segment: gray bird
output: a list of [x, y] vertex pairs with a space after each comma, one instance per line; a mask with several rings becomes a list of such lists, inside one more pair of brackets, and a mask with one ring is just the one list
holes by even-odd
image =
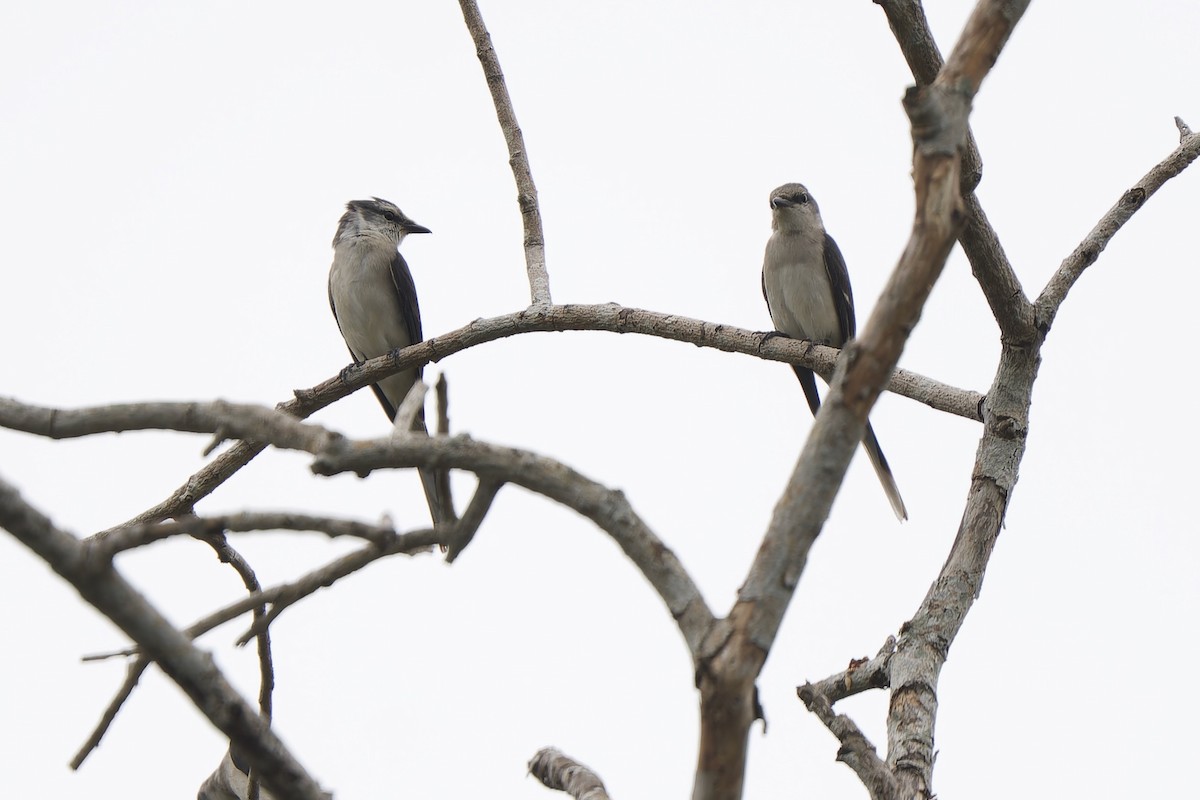
[[[770, 193], [773, 232], [767, 243], [762, 276], [762, 288], [775, 329], [790, 337], [841, 348], [855, 335], [856, 327], [853, 297], [846, 265], [837, 245], [824, 228], [816, 202], [803, 184], [789, 182]], [[892, 472], [868, 420], [863, 439], [864, 447], [898, 520], [907, 520], [907, 512]], [[800, 366], [793, 366], [813, 415], [820, 409], [820, 399], [813, 370]]]
[[[359, 363], [422, 341], [422, 327], [415, 285], [409, 268], [397, 249], [407, 234], [430, 233], [429, 229], [414, 222], [392, 203], [379, 198], [349, 201], [333, 241], [334, 255], [328, 282], [329, 301], [337, 324], [355, 362]], [[401, 403], [423, 371], [419, 366], [386, 378], [371, 387], [388, 417], [393, 420]], [[420, 475], [434, 524], [452, 521], [453, 510], [449, 507], [445, 473], [421, 470]], [[423, 409], [414, 422], [413, 431], [427, 432]]]

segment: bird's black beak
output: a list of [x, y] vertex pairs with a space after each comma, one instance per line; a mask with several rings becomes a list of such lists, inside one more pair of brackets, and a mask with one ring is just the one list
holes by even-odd
[[788, 199], [780, 196], [778, 196], [771, 198], [770, 205], [772, 209], [776, 209], [793, 205]]
[[404, 230], [406, 234], [428, 234], [433, 232], [430, 229], [415, 223], [410, 222], [405, 225]]

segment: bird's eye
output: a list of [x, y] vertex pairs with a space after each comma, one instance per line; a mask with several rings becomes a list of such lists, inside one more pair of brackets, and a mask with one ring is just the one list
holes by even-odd
[[394, 223], [398, 223], [398, 219], [397, 215], [393, 212], [389, 210], [385, 210], [382, 215], [389, 221]]
[[803, 205], [808, 203], [810, 199], [808, 193], [798, 193], [794, 198], [796, 202]]

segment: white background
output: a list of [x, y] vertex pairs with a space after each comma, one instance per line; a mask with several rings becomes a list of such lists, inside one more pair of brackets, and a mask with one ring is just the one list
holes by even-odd
[[[6, 3], [0, 13], [0, 240], [3, 244], [0, 393], [35, 403], [73, 407], [145, 399], [227, 399], [272, 404], [333, 375], [349, 361], [325, 299], [330, 240], [345, 201], [379, 194], [435, 232], [405, 241], [429, 337], [528, 303], [515, 192], [491, 102], [456, 3], [394, 3]], [[1073, 291], [1046, 345], [1022, 475], [983, 590], [941, 676], [935, 788], [941, 797], [1082, 796], [1180, 796], [1200, 708], [1200, 692], [1176, 668], [1197, 663], [1200, 551], [1196, 536], [1195, 317], [1200, 176], [1194, 167], [1152, 198]], [[542, 203], [555, 301], [616, 302], [758, 329], [770, 326], [758, 283], [771, 188], [793, 179], [809, 184], [849, 264], [863, 321], [902, 248], [911, 222], [910, 139], [899, 99], [911, 80], [881, 11], [870, 2], [483, 3], [520, 119]], [[688, 796], [697, 742], [697, 700], [685, 646], [659, 599], [606, 536], [562, 507], [507, 487], [473, 545], [452, 568], [433, 556], [385, 561], [288, 611], [274, 628], [278, 732], [336, 797], [549, 796], [524, 770], [535, 750], [551, 743], [596, 768], [621, 800]], [[792, 372], [783, 365], [637, 336], [567, 333], [520, 336], [463, 352], [427, 370], [449, 374], [454, 430], [551, 455], [628, 494], [634, 506], [684, 561], [718, 614], [729, 607], [811, 423]], [[985, 163], [980, 195], [1029, 294], [1033, 294], [1124, 190], [1178, 144], [1173, 114], [1200, 126], [1195, 60], [1200, 5], [1166, 1], [1034, 3], [983, 88], [972, 119]], [[914, 612], [955, 536], [980, 427], [886, 395], [872, 416], [912, 516], [898, 526], [865, 459], [856, 457], [759, 683], [770, 731], [752, 730], [749, 797], [864, 797], [828, 732], [795, 699], [794, 688], [874, 651]], [[0, 761], [5, 797], [191, 797], [225, 750], [221, 736], [153, 669], [79, 774], [65, 767], [125, 675], [122, 663], [80, 664], [79, 655], [124, 645], [123, 636], [10, 537], [0, 535]], [[0, 431], [0, 474], [63, 527], [84, 536], [159, 502], [203, 464], [204, 437], [145, 432], [57, 443]], [[417, 528], [429, 519], [413, 472], [316, 479], [300, 454], [265, 454], [199, 506], [200, 513], [293, 508]], [[959, 387], [987, 390], [998, 352], [997, 329], [957, 248], [900, 363]], [[181, 626], [242, 595], [239, 581], [200, 544], [176, 540], [121, 559], [119, 568]], [[268, 586], [302, 573], [351, 547], [310, 534], [236, 537]], [[388, 431], [374, 397], [364, 390], [316, 416], [314, 421], [362, 438]], [[257, 693], [254, 652], [232, 648], [239, 624], [202, 639], [250, 699]], [[886, 695], [878, 693], [841, 704], [882, 749]], [[944, 53], [958, 35], [970, 3], [926, 3]], [[460, 504], [474, 482], [456, 475]]]

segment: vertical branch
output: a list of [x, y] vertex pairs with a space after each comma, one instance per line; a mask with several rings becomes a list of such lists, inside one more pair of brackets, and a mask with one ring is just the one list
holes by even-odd
[[524, 231], [524, 247], [532, 305], [551, 305], [551, 299], [548, 274], [545, 262], [544, 237], [536, 188], [533, 181], [522, 133], [518, 123], [495, 50], [475, 0], [459, 0], [465, 22], [473, 38], [504, 136], [510, 157], [509, 162], [515, 178]]
[[807, 556], [827, 517], [851, 457], [862, 436], [868, 412], [889, 379], [965, 221], [960, 188], [961, 153], [967, 142], [967, 122], [972, 100], [1028, 4], [1028, 0], [980, 0], [948, 62], [932, 85], [910, 88], [903, 102], [912, 126], [916, 207], [910, 239], [880, 300], [857, 340], [846, 347], [826, 398], [788, 484], [775, 509], [764, 540], [722, 631], [706, 640], [697, 680], [701, 696], [701, 738], [693, 800], [737, 800], [742, 796], [748, 731], [759, 712], [754, 686], [806, 564]]
[[[256, 641], [260, 670], [259, 708], [261, 716], [270, 724], [273, 711], [273, 690], [275, 685], [269, 627], [264, 623], [267, 613], [267, 609], [264, 603], [254, 608], [252, 614], [258, 630]], [[195, 537], [212, 547], [220, 561], [231, 565], [238, 574], [248, 592], [253, 595], [262, 592], [262, 586], [249, 562], [229, 544], [225, 534], [200, 534]], [[248, 781], [247, 800], [260, 800], [260, 787], [256, 771], [252, 769], [247, 775]], [[234, 749], [231, 742], [230, 751], [232, 756]]]

